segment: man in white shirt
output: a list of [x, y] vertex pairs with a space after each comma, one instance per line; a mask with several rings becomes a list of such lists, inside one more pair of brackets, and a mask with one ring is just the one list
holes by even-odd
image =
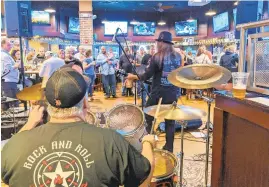
[[[17, 86], [18, 81], [19, 83], [19, 72], [18, 68], [20, 67], [20, 63], [19, 62], [15, 62], [14, 60], [9, 53], [10, 49], [11, 51], [11, 46], [10, 42], [6, 39], [2, 39], [1, 42], [1, 69], [1, 77], [2, 89], [6, 97], [15, 98], [18, 91]], [[16, 103], [15, 106], [18, 106], [18, 103]], [[4, 109], [6, 109], [9, 107], [7, 106], [8, 107]]]
[[74, 59], [75, 58], [81, 61], [81, 62], [84, 61], [85, 57], [86, 59], [85, 54], [85, 48], [83, 46], [79, 46], [79, 52], [74, 55]]
[[47, 51], [45, 54], [45, 57], [46, 59], [42, 65], [41, 70], [40, 68], [39, 76], [42, 77], [43, 77], [42, 86], [43, 89], [46, 85], [47, 81], [51, 76], [54, 72], [64, 65], [66, 65], [65, 64], [64, 60], [57, 57], [54, 57], [52, 52], [51, 51]]

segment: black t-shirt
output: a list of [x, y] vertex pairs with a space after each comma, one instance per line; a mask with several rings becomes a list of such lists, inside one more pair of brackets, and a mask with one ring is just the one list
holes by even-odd
[[105, 186], [114, 187], [121, 185], [130, 186], [138, 186], [146, 179], [150, 172], [150, 162], [144, 157], [120, 135], [116, 132], [112, 130], [99, 128], [84, 122], [73, 122], [75, 123], [57, 124], [50, 123], [28, 131], [21, 132], [12, 137], [2, 150], [2, 158], [1, 172], [3, 181], [13, 187], [31, 187], [50, 186], [65, 187], [69, 186], [86, 187], [107, 187]]
[[149, 79], [153, 76], [152, 83], [152, 89], [151, 94], [158, 94], [161, 89], [161, 87], [165, 87], [169, 86], [170, 91], [173, 90], [177, 90], [179, 93], [179, 88], [174, 86], [169, 82], [167, 78], [169, 73], [178, 68], [181, 66], [181, 58], [180, 54], [176, 53], [166, 56], [165, 55], [161, 63], [158, 57], [158, 53], [151, 58], [151, 61], [148, 67], [146, 68], [145, 73], [141, 74], [140, 73], [140, 78], [144, 81]]
[[[119, 65], [121, 69], [122, 69], [127, 73], [132, 73], [133, 71], [132, 66], [133, 65], [129, 63], [128, 60], [124, 54], [120, 57], [120, 60]], [[127, 55], [130, 61], [132, 62], [133, 58], [134, 59], [133, 55], [129, 54], [130, 55]]]
[[149, 63], [150, 58], [151, 60], [152, 55], [148, 54], [144, 55], [144, 57], [142, 59], [141, 64], [146, 65], [150, 64]]

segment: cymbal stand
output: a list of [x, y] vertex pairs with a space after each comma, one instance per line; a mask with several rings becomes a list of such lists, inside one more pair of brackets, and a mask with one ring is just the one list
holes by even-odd
[[208, 170], [209, 154], [209, 150], [210, 136], [209, 134], [210, 130], [210, 126], [211, 110], [211, 105], [214, 100], [214, 99], [204, 96], [200, 95], [199, 97], [203, 99], [204, 99], [205, 102], [207, 102], [208, 108], [206, 127], [206, 153], [205, 170], [205, 187], [207, 187], [208, 181]]
[[184, 145], [184, 128], [188, 127], [187, 126], [187, 121], [182, 121], [181, 124], [181, 150], [179, 154], [177, 154], [177, 157], [180, 157], [180, 168], [178, 172], [177, 171], [177, 175], [179, 178], [180, 179], [176, 186], [178, 187], [182, 187], [183, 185], [183, 165], [184, 153], [183, 149]]

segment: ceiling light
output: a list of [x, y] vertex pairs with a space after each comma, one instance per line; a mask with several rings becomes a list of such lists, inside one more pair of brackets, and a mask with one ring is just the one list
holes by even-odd
[[136, 25], [140, 23], [134, 19], [129, 23], [132, 25]]
[[160, 26], [165, 25], [166, 25], [166, 22], [162, 20], [161, 19], [158, 23], [158, 25], [162, 25]]
[[50, 7], [47, 8], [43, 11], [50, 13], [55, 13], [56, 12], [55, 9], [54, 9]]
[[236, 6], [240, 3], [237, 1], [235, 3], [234, 1], [234, 6]]
[[216, 11], [212, 10], [210, 10], [204, 14], [207, 16], [211, 16], [216, 15]]
[[196, 21], [191, 17], [190, 16], [188, 20], [187, 18], [187, 22], [191, 22]]

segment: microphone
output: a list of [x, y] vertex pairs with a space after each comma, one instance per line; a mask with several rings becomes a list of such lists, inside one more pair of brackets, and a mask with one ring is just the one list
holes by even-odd
[[116, 31], [112, 39], [112, 42], [115, 42], [116, 40], [117, 35], [120, 29], [119, 26], [116, 30]]

